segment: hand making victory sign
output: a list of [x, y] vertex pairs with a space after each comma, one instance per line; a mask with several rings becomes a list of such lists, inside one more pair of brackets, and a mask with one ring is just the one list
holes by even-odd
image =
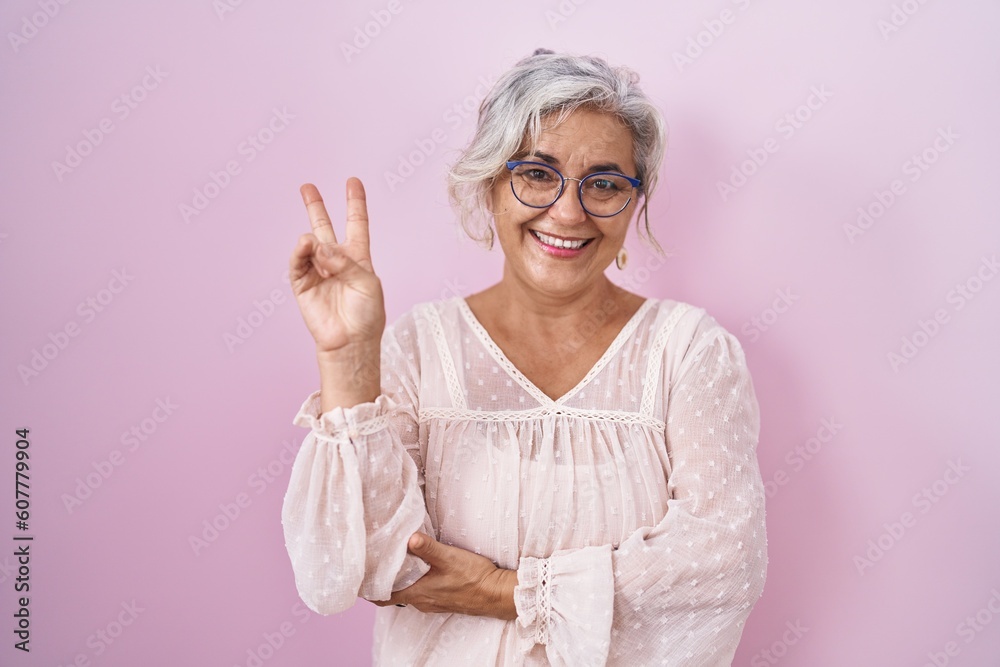
[[[300, 189], [313, 231], [300, 236], [290, 259], [290, 281], [307, 327], [315, 340], [321, 376], [321, 408], [324, 413], [338, 406], [348, 408], [360, 403], [374, 401], [380, 393], [380, 348], [386, 317], [381, 282], [374, 272], [370, 256], [368, 218], [365, 191], [360, 179], [349, 178], [346, 187], [346, 225], [344, 241], [338, 241], [320, 193], [314, 184], [305, 184]], [[413, 605], [424, 612], [454, 612], [514, 619], [513, 590], [517, 583], [515, 571], [501, 569], [484, 557], [434, 540], [432, 536], [415, 533], [408, 543], [409, 551], [431, 564], [432, 570], [408, 588], [394, 592], [390, 600], [374, 602], [381, 606], [400, 603]]]
[[350, 407], [358, 403], [374, 400], [380, 392], [379, 373], [380, 345], [386, 319], [381, 283], [374, 271], [370, 257], [368, 219], [365, 191], [362, 182], [356, 178], [349, 178], [346, 187], [346, 227], [344, 240], [339, 242], [319, 191], [313, 184], [305, 184], [300, 189], [313, 231], [300, 237], [290, 260], [290, 282], [307, 327], [314, 339], [321, 372], [324, 412], [337, 406]]

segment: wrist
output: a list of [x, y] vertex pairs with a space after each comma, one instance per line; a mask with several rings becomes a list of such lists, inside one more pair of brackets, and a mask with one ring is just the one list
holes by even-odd
[[352, 345], [332, 351], [317, 350], [317, 362], [319, 367], [322, 409], [324, 413], [336, 407], [350, 408], [357, 404], [374, 401], [381, 392], [380, 347], [376, 344]]
[[516, 570], [510, 570], [498, 568], [495, 573], [492, 589], [492, 593], [489, 598], [493, 603], [490, 615], [501, 620], [514, 620], [518, 617], [514, 599], [514, 590], [518, 583]]
[[365, 364], [373, 358], [376, 362], [380, 359], [381, 349], [381, 337], [352, 343], [332, 350], [322, 349], [317, 345], [316, 350], [317, 361], [322, 365], [332, 365], [341, 366], [353, 364]]

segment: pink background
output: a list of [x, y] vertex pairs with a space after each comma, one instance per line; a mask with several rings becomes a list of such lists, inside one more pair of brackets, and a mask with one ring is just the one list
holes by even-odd
[[[746, 626], [736, 665], [986, 665], [1000, 656], [1000, 499], [997, 409], [999, 282], [989, 262], [998, 252], [998, 5], [993, 2], [765, 2], [601, 3], [597, 2], [395, 3], [282, 3], [247, 0], [220, 16], [212, 2], [97, 3], [15, 0], [0, 7], [3, 156], [0, 241], [3, 311], [3, 546], [0, 550], [4, 665], [253, 665], [368, 665], [374, 607], [364, 601], [337, 617], [320, 617], [299, 604], [279, 520], [291, 457], [306, 433], [290, 421], [318, 380], [312, 343], [284, 277], [295, 238], [310, 229], [297, 189], [308, 180], [322, 188], [335, 219], [342, 214], [344, 180], [357, 174], [368, 188], [375, 265], [384, 284], [390, 321], [416, 302], [471, 293], [498, 280], [502, 258], [460, 238], [445, 194], [445, 168], [469, 139], [484, 86], [536, 47], [600, 55], [636, 70], [671, 128], [667, 160], [650, 208], [658, 239], [673, 255], [659, 267], [631, 231], [629, 268], [608, 273], [643, 294], [702, 305], [742, 340], [763, 412], [759, 457], [768, 489], [769, 573], [765, 592]], [[14, 429], [31, 428], [31, 654], [13, 651]], [[724, 200], [717, 186], [766, 145], [777, 150]], [[232, 160], [235, 173], [188, 221], [181, 211]], [[892, 205], [852, 239], [844, 228], [880, 198]], [[385, 176], [413, 154], [413, 173], [391, 188]], [[53, 167], [78, 143], [87, 154], [68, 172]], [[375, 36], [349, 57], [342, 51], [366, 26]], [[51, 357], [41, 371], [22, 379], [36, 351]], [[889, 353], [903, 354], [904, 337], [915, 344], [907, 361], [893, 365]], [[232, 340], [257, 305], [249, 338]], [[783, 118], [798, 112], [802, 120], [792, 133]], [[80, 483], [90, 495], [66, 507]], [[223, 528], [208, 542], [203, 532], [212, 521]], [[243, 143], [260, 132], [262, 151]], [[814, 439], [808, 461], [795, 453]]]

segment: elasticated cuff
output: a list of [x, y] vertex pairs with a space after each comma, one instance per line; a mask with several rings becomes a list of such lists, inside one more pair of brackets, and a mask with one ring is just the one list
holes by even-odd
[[387, 426], [386, 417], [396, 404], [385, 394], [381, 394], [372, 402], [361, 403], [350, 408], [336, 407], [321, 415], [321, 391], [317, 390], [308, 396], [293, 419], [293, 424], [315, 431], [318, 438], [338, 442], [349, 442], [352, 438], [376, 432]]

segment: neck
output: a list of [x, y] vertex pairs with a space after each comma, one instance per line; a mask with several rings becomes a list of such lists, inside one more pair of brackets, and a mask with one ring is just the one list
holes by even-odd
[[614, 318], [611, 313], [620, 308], [625, 297], [631, 295], [601, 274], [600, 279], [572, 293], [556, 294], [540, 291], [515, 278], [505, 265], [503, 278], [499, 283], [488, 289], [494, 303], [503, 304], [504, 319], [496, 324], [506, 329], [515, 329], [531, 331], [543, 336], [550, 331], [556, 336], [565, 335], [566, 330], [575, 330], [581, 327], [590, 327]]

